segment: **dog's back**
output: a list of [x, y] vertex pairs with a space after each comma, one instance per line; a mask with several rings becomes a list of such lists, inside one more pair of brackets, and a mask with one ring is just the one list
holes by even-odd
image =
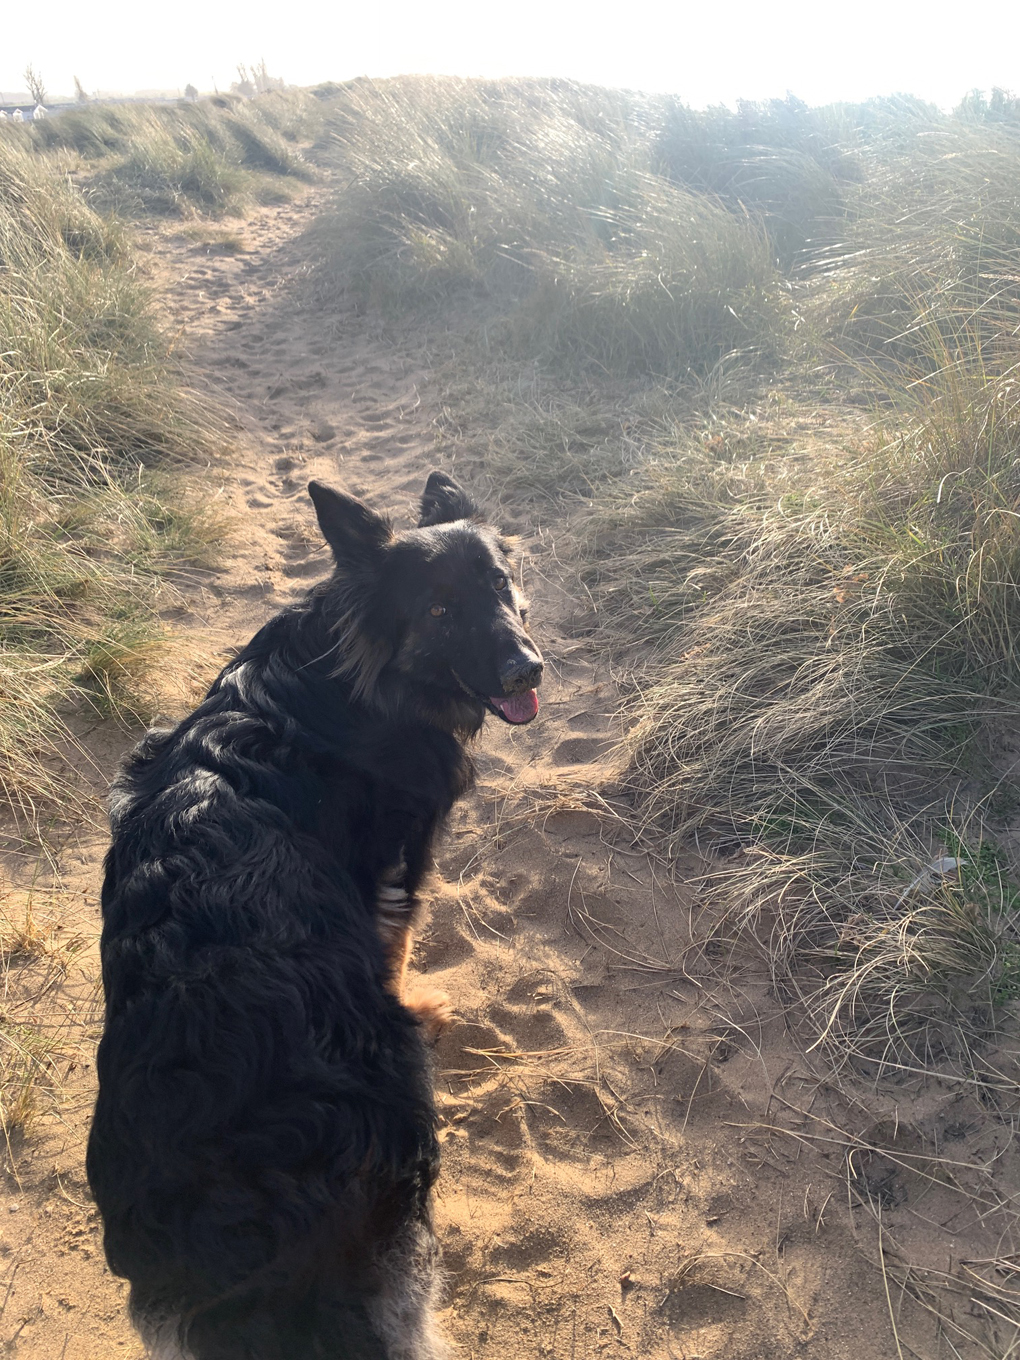
[[88, 1155], [89, 1179], [103, 1218], [109, 1266], [130, 1280], [132, 1314], [154, 1357], [196, 1360], [432, 1360], [442, 1352], [429, 1318], [436, 1261], [429, 1200], [439, 1158], [424, 1029], [445, 1015], [442, 994], [410, 993], [403, 984], [411, 920], [434, 835], [472, 775], [463, 742], [489, 712], [518, 725], [535, 716], [542, 661], [528, 638], [506, 543], [487, 527], [451, 479], [434, 473], [426, 487], [419, 527], [400, 536], [358, 501], [312, 484], [319, 519], [338, 563], [334, 576], [266, 625], [220, 676], [202, 705], [173, 731], [151, 733], [132, 755], [111, 796], [112, 839], [103, 893], [106, 1026], [97, 1061], [99, 1090]]
[[[328, 800], [343, 842], [362, 801], [373, 802], [365, 783], [302, 738], [283, 743], [265, 718], [243, 709], [233, 677], [241, 666], [246, 688], [259, 686], [259, 662], [242, 655], [199, 711], [173, 733], [152, 736], [138, 749], [114, 792], [115, 834], [104, 887], [104, 974], [109, 1021], [98, 1059], [100, 1089], [90, 1146], [89, 1175], [104, 1219], [109, 1264], [132, 1280], [132, 1307], [141, 1329], [167, 1349], [185, 1321], [188, 1351], [203, 1360], [296, 1360], [305, 1356], [428, 1356], [429, 1348], [386, 1345], [384, 1321], [424, 1302], [432, 1272], [427, 1195], [435, 1173], [433, 1114], [423, 1043], [413, 1018], [384, 986], [385, 960], [374, 921], [355, 882], [357, 859], [316, 832], [322, 806]], [[412, 1268], [414, 1279], [393, 1269], [395, 1261]], [[345, 782], [353, 807], [341, 804]]]

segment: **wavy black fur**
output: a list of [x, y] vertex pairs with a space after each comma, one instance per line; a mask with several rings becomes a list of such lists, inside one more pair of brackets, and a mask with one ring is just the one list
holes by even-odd
[[102, 947], [107, 1022], [98, 1057], [99, 1092], [88, 1152], [88, 1176], [103, 1218], [109, 1266], [130, 1281], [132, 1314], [154, 1356], [223, 1360], [428, 1360], [443, 1353], [429, 1320], [435, 1253], [428, 1204], [439, 1161], [427, 1050], [417, 1016], [398, 999], [377, 907], [380, 883], [399, 881], [410, 917], [436, 832], [473, 777], [463, 740], [483, 722], [485, 694], [520, 691], [524, 666], [535, 684], [542, 665], [524, 627], [507, 550], [455, 483], [434, 473], [423, 496], [423, 525], [401, 534], [354, 499], [315, 485], [312, 498], [338, 563], [334, 576], [267, 624], [223, 671], [198, 709], [171, 731], [152, 731], [133, 752], [112, 791]]

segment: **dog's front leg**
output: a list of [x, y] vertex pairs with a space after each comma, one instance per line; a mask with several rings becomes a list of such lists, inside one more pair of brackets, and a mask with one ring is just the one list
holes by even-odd
[[378, 924], [389, 968], [389, 988], [400, 1002], [415, 1014], [430, 1039], [436, 1039], [453, 1019], [454, 1011], [449, 995], [444, 991], [423, 982], [408, 984], [407, 971], [413, 944], [412, 928], [417, 914], [417, 901], [406, 889], [406, 867], [402, 861], [381, 876], [376, 895]]

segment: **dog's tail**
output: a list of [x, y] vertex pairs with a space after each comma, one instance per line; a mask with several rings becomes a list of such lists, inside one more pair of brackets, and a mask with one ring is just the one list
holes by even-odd
[[134, 1308], [134, 1319], [152, 1360], [447, 1360], [449, 1352], [432, 1319], [437, 1290], [436, 1245], [426, 1223], [408, 1225], [400, 1239], [371, 1268], [371, 1287], [317, 1275], [285, 1286], [251, 1289], [184, 1313]]

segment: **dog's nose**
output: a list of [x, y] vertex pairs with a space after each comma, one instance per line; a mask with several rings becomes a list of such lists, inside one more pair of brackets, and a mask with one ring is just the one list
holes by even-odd
[[542, 660], [535, 654], [520, 653], [502, 666], [500, 673], [500, 678], [504, 694], [509, 695], [523, 693], [537, 687], [541, 680], [544, 667]]

